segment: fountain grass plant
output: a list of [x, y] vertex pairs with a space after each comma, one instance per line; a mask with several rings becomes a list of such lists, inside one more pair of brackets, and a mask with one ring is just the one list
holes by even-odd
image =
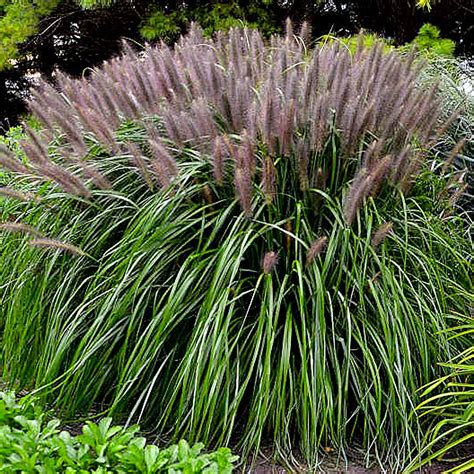
[[28, 139], [21, 144], [28, 160], [20, 161], [6, 147], [1, 150], [0, 163], [18, 176], [5, 188], [0, 240], [1, 336], [2, 378], [13, 386], [34, 388], [66, 417], [86, 412], [93, 406], [154, 428], [158, 433], [216, 444], [236, 443], [247, 455], [270, 441], [277, 457], [295, 465], [301, 457], [311, 468], [318, 465], [322, 448], [336, 449], [342, 460], [347, 445], [357, 443], [370, 461], [400, 468], [421, 445], [423, 426], [410, 414], [419, 402], [418, 388], [444, 372], [436, 363], [440, 354], [454, 357], [465, 348], [465, 339], [451, 340], [446, 333], [472, 305], [469, 223], [452, 212], [456, 193], [446, 189], [446, 178], [429, 170], [430, 147], [446, 130], [436, 86], [422, 90], [415, 85], [418, 71], [412, 60], [376, 46], [351, 53], [336, 43], [308, 50], [305, 30], [295, 36], [288, 24], [288, 34], [265, 43], [258, 32], [238, 28], [209, 40], [196, 27], [172, 49], [163, 44], [137, 54], [129, 50], [80, 81], [58, 76], [58, 90], [44, 83], [30, 106], [45, 131], [27, 129]]

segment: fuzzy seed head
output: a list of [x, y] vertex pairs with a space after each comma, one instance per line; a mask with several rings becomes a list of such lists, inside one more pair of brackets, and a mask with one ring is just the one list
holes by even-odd
[[0, 230], [2, 230], [13, 233], [20, 233], [29, 234], [33, 236], [39, 237], [43, 237], [42, 233], [33, 227], [23, 223], [15, 222], [4, 222], [0, 224]]
[[277, 252], [273, 251], [268, 251], [270, 252], [265, 253], [262, 266], [263, 271], [265, 274], [269, 274], [273, 272], [278, 264], [279, 260], [279, 256]]
[[322, 236], [314, 241], [313, 242], [310, 247], [310, 248], [307, 253], [306, 260], [306, 265], [309, 266], [313, 263], [315, 259], [318, 255], [322, 254], [326, 248], [327, 244], [327, 238], [326, 236]]
[[389, 222], [385, 222], [387, 223], [382, 224], [374, 233], [371, 240], [371, 245], [375, 248], [376, 248], [384, 241], [387, 236], [393, 232], [393, 223]]
[[78, 256], [85, 255], [85, 253], [80, 248], [68, 243], [63, 242], [58, 240], [46, 238], [38, 238], [28, 241], [29, 245], [33, 247], [40, 248], [48, 250], [56, 250]]

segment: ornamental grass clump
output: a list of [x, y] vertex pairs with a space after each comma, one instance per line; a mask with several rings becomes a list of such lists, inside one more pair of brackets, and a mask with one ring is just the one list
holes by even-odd
[[[335, 43], [310, 50], [301, 37], [292, 33], [265, 42], [257, 31], [235, 29], [206, 39], [196, 26], [172, 48], [162, 44], [137, 53], [126, 47], [124, 54], [79, 80], [58, 74], [56, 88], [44, 83], [34, 92], [30, 110], [42, 125], [40, 131], [29, 128], [21, 146], [28, 159], [20, 161], [6, 147], [0, 150], [0, 163], [18, 177], [4, 185], [35, 199], [15, 201], [13, 192], [3, 193], [0, 280], [2, 290], [1, 357], [3, 378], [22, 387], [32, 387], [66, 414], [86, 413], [94, 403], [115, 416], [147, 424], [161, 434], [224, 444], [235, 441], [247, 454], [270, 442], [279, 456], [296, 463], [296, 451], [312, 468], [318, 464], [321, 448], [336, 448], [341, 455], [349, 444], [359, 444], [370, 460], [401, 467], [418, 447], [422, 428], [410, 414], [419, 401], [417, 388], [441, 373], [436, 363], [439, 352], [455, 356], [463, 341], [451, 341], [444, 332], [472, 303], [468, 226], [449, 209], [450, 191], [445, 193], [444, 178], [429, 171], [430, 147], [446, 129], [435, 84], [431, 89], [417, 87], [418, 66], [412, 56], [402, 57], [379, 46], [351, 53]], [[17, 230], [35, 228], [41, 237]]]

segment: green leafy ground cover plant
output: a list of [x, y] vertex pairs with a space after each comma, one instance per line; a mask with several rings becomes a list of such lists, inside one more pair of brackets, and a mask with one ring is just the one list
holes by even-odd
[[142, 473], [146, 474], [163, 473], [173, 474], [212, 473], [230, 474], [233, 470], [233, 464], [237, 459], [228, 448], [222, 448], [210, 453], [202, 453], [204, 444], [198, 443], [191, 446], [182, 439], [178, 444], [162, 449], [155, 445], [147, 443], [145, 438], [139, 436], [139, 427], [135, 426], [126, 428], [112, 424], [112, 418], [104, 418], [97, 423], [86, 421], [80, 435], [71, 435], [68, 431], [60, 430], [61, 422], [57, 418], [53, 418], [35, 403], [31, 398], [18, 400], [12, 392], [0, 392], [0, 472], [10, 473], [14, 472], [54, 474], [59, 473], [92, 473], [103, 474]]
[[431, 149], [455, 117], [445, 121], [437, 87], [418, 89], [419, 65], [395, 52], [384, 53], [381, 45], [356, 50], [355, 56], [338, 44], [307, 48], [307, 28], [295, 36], [289, 24], [287, 35], [265, 42], [259, 32], [236, 28], [208, 39], [196, 27], [173, 48], [161, 45], [138, 54], [130, 50], [92, 73], [89, 80], [74, 80], [58, 74], [58, 90], [44, 83], [30, 105], [45, 132], [26, 129], [28, 137], [20, 146], [29, 159], [26, 163], [2, 147], [0, 161], [16, 176], [13, 187], [3, 187], [0, 281], [2, 290], [1, 357], [3, 379], [20, 387], [37, 387], [38, 394], [68, 416], [87, 411], [94, 402], [116, 416], [126, 416], [171, 436], [224, 444], [235, 440], [246, 455], [270, 439], [278, 457], [297, 463], [292, 454], [299, 451], [312, 469], [318, 464], [322, 447], [334, 448], [342, 458], [346, 446], [357, 441], [368, 460], [399, 469], [419, 450], [424, 427], [410, 414], [420, 401], [418, 389], [444, 372], [436, 363], [440, 353], [455, 356], [466, 348], [466, 338], [451, 340], [445, 331], [472, 307], [471, 224], [454, 213], [455, 189], [447, 190], [445, 175], [431, 172]]

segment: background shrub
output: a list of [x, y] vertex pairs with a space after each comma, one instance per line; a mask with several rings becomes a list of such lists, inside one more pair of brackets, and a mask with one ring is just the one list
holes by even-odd
[[423, 25], [418, 34], [414, 40], [414, 44], [422, 51], [427, 51], [434, 54], [444, 56], [452, 56], [455, 49], [455, 44], [452, 40], [440, 38], [440, 29], [428, 23]]

